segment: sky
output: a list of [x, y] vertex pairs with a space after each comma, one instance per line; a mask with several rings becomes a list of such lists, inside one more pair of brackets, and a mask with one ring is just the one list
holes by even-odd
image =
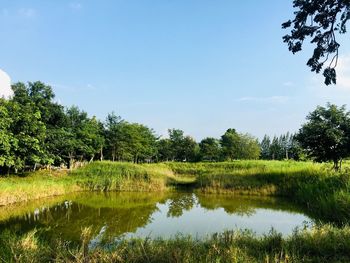
[[177, 128], [199, 140], [205, 137], [219, 137], [229, 128], [261, 138], [266, 134], [272, 136], [297, 131], [305, 120], [306, 115], [318, 105], [324, 105], [329, 102], [341, 105], [350, 103], [350, 40], [349, 33], [340, 37], [340, 62], [337, 69], [338, 86], [324, 86], [322, 77], [311, 72], [305, 64], [312, 51], [309, 46], [295, 56], [289, 52], [281, 37], [288, 32], [281, 28], [281, 23], [293, 17], [292, 0], [244, 1], [220, 0], [121, 0], [87, 1], [0, 0], [0, 96], [10, 96], [9, 83], [33, 81], [39, 80], [51, 85], [56, 95], [56, 101], [66, 106], [76, 105], [91, 115], [103, 120], [109, 112], [113, 112], [130, 122], [138, 122], [153, 128], [158, 135], [166, 135], [168, 128]]

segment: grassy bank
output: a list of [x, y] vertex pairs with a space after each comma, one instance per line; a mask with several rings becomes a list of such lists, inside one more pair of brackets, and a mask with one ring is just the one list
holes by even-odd
[[318, 216], [330, 221], [340, 224], [350, 222], [350, 177], [348, 172], [338, 173], [334, 172], [328, 164], [317, 164], [306, 162], [254, 161], [239, 161], [227, 163], [199, 163], [195, 164], [177, 163], [170, 163], [168, 164], [172, 171], [178, 175], [192, 175], [196, 177], [196, 189], [203, 192], [210, 193], [225, 193], [232, 194], [284, 196], [293, 201], [301, 205]]
[[58, 171], [52, 172], [44, 170], [23, 174], [6, 177], [0, 177], [0, 206], [8, 205], [14, 203], [38, 199], [46, 197], [62, 195], [74, 192], [83, 191], [141, 191], [145, 192], [156, 191], [163, 191], [193, 182], [195, 178], [180, 177], [176, 176], [168, 166], [164, 164], [139, 165], [128, 163], [107, 162], [95, 162], [81, 168], [71, 171]]
[[308, 231], [296, 231], [291, 236], [284, 238], [279, 234], [272, 231], [264, 236], [257, 236], [248, 231], [234, 232], [228, 232], [217, 234], [205, 239], [198, 239], [180, 236], [169, 240], [159, 239], [152, 240], [146, 239], [123, 240], [107, 244], [103, 247], [91, 248], [90, 241], [93, 236], [89, 229], [83, 229], [81, 239], [81, 244], [72, 246], [68, 243], [61, 240], [56, 240], [50, 243], [40, 238], [40, 234], [34, 231], [21, 236], [8, 232], [3, 232], [0, 238], [0, 254], [4, 262], [286, 262], [350, 262], [350, 227], [345, 227], [340, 229], [327, 225]]
[[193, 190], [208, 193], [258, 195], [265, 196], [269, 195], [284, 196], [301, 205], [326, 220], [340, 224], [350, 221], [350, 178], [348, 172], [336, 173], [331, 170], [330, 166], [304, 162], [270, 161], [233, 161], [235, 162], [212, 163], [167, 163], [138, 165], [129, 163], [95, 162], [71, 172], [49, 174], [49, 172], [41, 171], [23, 178], [18, 177], [0, 178], [0, 206], [16, 202], [79, 191], [164, 191], [180, 187], [187, 187]]
[[[302, 162], [256, 161], [237, 161], [221, 163], [170, 163], [137, 165], [128, 163], [96, 162], [71, 172], [55, 172], [41, 171], [25, 175], [0, 178], [0, 204], [2, 205], [50, 196], [54, 196], [81, 191], [141, 191], [145, 192], [156, 191], [161, 192], [186, 187], [192, 190], [205, 193], [240, 194], [259, 196], [284, 196], [326, 221], [335, 223], [339, 226], [320, 225], [312, 230], [300, 230], [288, 237], [284, 237], [274, 232], [264, 236], [257, 236], [249, 232], [229, 232], [198, 240], [188, 237], [179, 237], [166, 240], [158, 239], [154, 240], [144, 239], [122, 240], [104, 247], [92, 249], [88, 245], [96, 233], [91, 233], [91, 229], [84, 229], [80, 244], [58, 239], [48, 241], [41, 232], [30, 232], [23, 235], [5, 230], [0, 231], [0, 261], [9, 262], [40, 262], [44, 261], [67, 262], [350, 262], [350, 183], [349, 172], [336, 173], [331, 170], [331, 166]], [[12, 213], [10, 207], [5, 207], [9, 209], [6, 217]]]
[[21, 202], [38, 199], [51, 196], [57, 196], [65, 194], [76, 191], [80, 189], [74, 181], [68, 176], [66, 171], [55, 172], [43, 171], [38, 171], [33, 173], [23, 174], [21, 176], [15, 175], [7, 177], [0, 177], [0, 206], [7, 205], [14, 203]]

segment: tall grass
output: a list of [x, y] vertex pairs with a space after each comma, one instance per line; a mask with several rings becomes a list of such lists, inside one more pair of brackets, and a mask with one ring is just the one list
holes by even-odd
[[218, 163], [200, 163], [196, 164], [176, 163], [170, 163], [168, 164], [175, 173], [184, 175], [191, 174], [196, 177], [196, 187], [199, 191], [213, 193], [245, 194], [248, 195], [265, 195], [284, 196], [297, 203], [303, 206], [318, 216], [330, 221], [341, 224], [350, 222], [350, 177], [348, 172], [336, 173], [326, 164], [317, 164], [306, 162], [256, 161], [234, 161], [236, 162]]
[[84, 190], [97, 191], [109, 191], [113, 190], [120, 191], [153, 191], [157, 190], [160, 191], [165, 189], [165, 176], [161, 173], [162, 169], [156, 170], [151, 167], [140, 166], [135, 164], [127, 163], [100, 162], [96, 162], [92, 164], [76, 170], [71, 173], [70, 176], [75, 177], [78, 185]]
[[156, 165], [142, 166], [130, 163], [102, 162], [95, 162], [68, 173], [67, 171], [56, 172], [52, 172], [44, 170], [26, 174], [19, 176], [0, 177], [0, 206], [52, 196], [57, 196], [79, 191], [164, 191], [168, 180], [172, 179], [173, 183], [177, 181], [172, 171], [162, 164]]
[[280, 161], [238, 161], [218, 163], [176, 163], [144, 164], [140, 165], [128, 163], [107, 162], [94, 162], [64, 175], [49, 175], [42, 172], [23, 178], [14, 177], [0, 178], [0, 206], [15, 202], [41, 198], [46, 196], [59, 195], [77, 191], [163, 191], [186, 186], [196, 191], [209, 193], [259, 195], [271, 195], [284, 196], [308, 209], [319, 217], [340, 224], [350, 222], [350, 172], [336, 173], [331, 169], [331, 165], [306, 162]]
[[21, 202], [38, 199], [50, 196], [57, 196], [80, 190], [80, 189], [72, 178], [68, 176], [65, 171], [58, 173], [52, 173], [48, 171], [38, 171], [36, 172], [27, 174], [19, 176], [0, 177], [0, 206]]
[[0, 235], [0, 251], [1, 259], [5, 262], [286, 262], [313, 262], [317, 263], [328, 262], [350, 262], [350, 227], [337, 228], [327, 225], [309, 230], [296, 230], [292, 235], [285, 237], [273, 230], [264, 236], [257, 236], [249, 231], [226, 232], [203, 239], [196, 239], [190, 236], [179, 236], [169, 239], [136, 239], [115, 241], [108, 243], [103, 247], [89, 247], [89, 241], [93, 238], [93, 234], [89, 228], [82, 230], [81, 240], [80, 244], [74, 244], [61, 240], [56, 240], [51, 243], [40, 238], [40, 233], [33, 231], [23, 235], [19, 235], [6, 231]]
[[179, 236], [168, 240], [160, 239], [153, 240], [145, 239], [120, 240], [107, 246], [90, 249], [88, 242], [93, 236], [90, 229], [84, 229], [80, 245], [63, 240], [48, 241], [35, 231], [24, 234], [13, 233], [5, 230], [0, 231], [0, 261], [9, 262], [170, 262], [350, 262], [350, 191], [350, 172], [345, 170], [342, 174], [333, 172], [330, 165], [305, 162], [257, 161], [236, 161], [220, 163], [170, 163], [137, 165], [128, 163], [95, 162], [68, 174], [62, 173], [53, 174], [45, 171], [36, 172], [25, 177], [12, 176], [0, 179], [0, 205], [81, 191], [164, 191], [186, 185], [195, 191], [225, 194], [241, 194], [261, 196], [275, 195], [284, 196], [307, 209], [312, 213], [328, 221], [337, 223], [339, 227], [328, 225], [320, 225], [311, 230], [300, 230], [285, 238], [273, 231], [266, 236], [257, 236], [248, 231], [221, 233], [205, 239], [198, 240], [191, 237]]

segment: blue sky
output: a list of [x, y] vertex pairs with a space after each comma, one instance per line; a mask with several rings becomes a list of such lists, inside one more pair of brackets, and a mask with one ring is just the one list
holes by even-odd
[[306, 115], [318, 105], [325, 105], [327, 101], [338, 104], [347, 104], [350, 100], [350, 35], [341, 36], [341, 61], [338, 73], [339, 86], [324, 87], [322, 77], [310, 72], [305, 63], [311, 51], [307, 46], [302, 54], [292, 55], [282, 41], [282, 36], [286, 33], [281, 28], [281, 23], [293, 16], [292, 0], [247, 1], [171, 0], [49, 1], [27, 1], [2, 0], [0, 4], [0, 68], [10, 76], [12, 82], [40, 80], [51, 85], [56, 93], [56, 100], [67, 106], [76, 105], [103, 120], [109, 112], [114, 111], [128, 121], [143, 123], [152, 128], [160, 135], [165, 135], [168, 128], [179, 128], [199, 140], [207, 136], [219, 137], [228, 128], [234, 128], [241, 132], [248, 132], [260, 138], [265, 134], [273, 135], [298, 130]]

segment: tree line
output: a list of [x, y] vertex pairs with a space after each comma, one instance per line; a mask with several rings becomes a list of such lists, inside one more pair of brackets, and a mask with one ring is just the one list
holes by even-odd
[[298, 141], [297, 142], [296, 134], [291, 134], [288, 132], [279, 136], [274, 136], [272, 139], [267, 135], [264, 136], [260, 144], [261, 149], [261, 153], [260, 158], [266, 160], [280, 160], [287, 159], [302, 160], [306, 158]]
[[[198, 143], [190, 136], [186, 135], [179, 129], [168, 129], [168, 138], [161, 138], [155, 134], [154, 130], [144, 125], [136, 123], [130, 123], [114, 113], [110, 113], [103, 122], [94, 117], [89, 117], [87, 113], [74, 106], [66, 108], [54, 100], [55, 96], [51, 87], [41, 82], [29, 82], [28, 84], [18, 83], [12, 85], [13, 95], [10, 99], [0, 98], [0, 174], [12, 171], [34, 170], [39, 166], [63, 166], [71, 169], [77, 162], [97, 160], [128, 161], [136, 163], [170, 161], [185, 161], [189, 162], [206, 161], [221, 161], [239, 159], [263, 159], [272, 160], [293, 159], [297, 160], [304, 159], [308, 156], [317, 161], [333, 160], [336, 164], [348, 155], [349, 141], [343, 137], [349, 138], [350, 122], [344, 107], [339, 108], [334, 105], [328, 105], [328, 108], [318, 108], [319, 115], [315, 114], [308, 116], [309, 123], [303, 126], [297, 134], [285, 134], [271, 138], [265, 135], [261, 142], [250, 134], [237, 132], [234, 128], [229, 129], [219, 138], [206, 137]], [[327, 118], [332, 118], [342, 123], [328, 124], [333, 127], [328, 127], [322, 124], [322, 120], [331, 123]], [[322, 140], [327, 141], [319, 150], [313, 148], [322, 144], [317, 138], [322, 130]], [[311, 124], [314, 117], [321, 120], [321, 124]], [[330, 153], [324, 153], [327, 147], [334, 150]], [[310, 141], [314, 142], [313, 146], [308, 145]], [[345, 143], [341, 148], [339, 142]], [[320, 119], [320, 114], [326, 115]], [[340, 126], [343, 130], [339, 131]]]
[[159, 138], [151, 128], [141, 124], [127, 122], [113, 112], [107, 115], [106, 120], [102, 122], [95, 117], [89, 117], [87, 113], [74, 106], [66, 108], [54, 100], [55, 95], [51, 87], [39, 82], [19, 83], [12, 85], [13, 95], [10, 99], [0, 98], [0, 165], [1, 173], [31, 169], [35, 169], [39, 166], [65, 166], [69, 168], [77, 162], [99, 160], [105, 159], [115, 161], [149, 162], [170, 161], [188, 161], [192, 162], [204, 160], [213, 161], [232, 159], [258, 159], [260, 154], [260, 147], [257, 139], [247, 134], [241, 134], [230, 128], [220, 139], [206, 138], [199, 143], [179, 129], [168, 129], [169, 138]]

